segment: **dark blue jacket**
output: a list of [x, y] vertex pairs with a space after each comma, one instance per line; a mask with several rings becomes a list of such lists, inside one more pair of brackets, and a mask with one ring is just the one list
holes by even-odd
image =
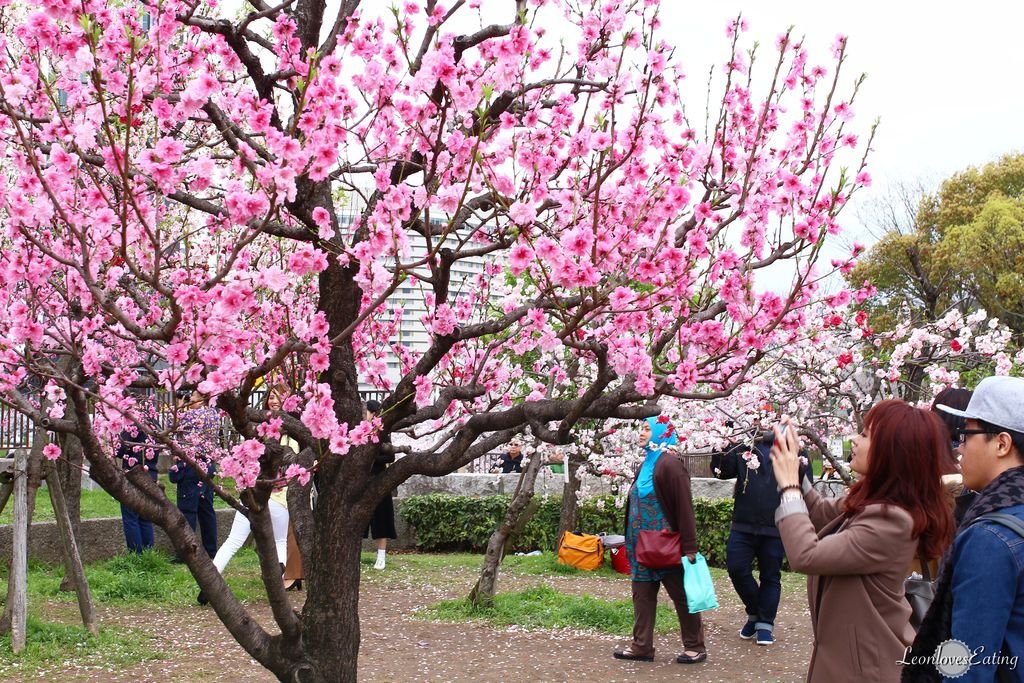
[[[169, 480], [177, 485], [177, 495], [176, 500], [178, 508], [184, 511], [193, 511], [197, 510], [201, 499], [213, 501], [213, 493], [208, 485], [201, 479], [197, 470], [180, 460], [176, 460], [175, 464], [169, 469]], [[210, 463], [207, 467], [207, 475], [212, 477], [216, 470], [215, 463]]]
[[[976, 522], [960, 532], [955, 539], [951, 550], [953, 604], [951, 637], [967, 644], [972, 653], [977, 654], [967, 672], [955, 681], [974, 682], [1004, 680], [996, 675], [997, 664], [1009, 664], [1008, 659], [1013, 657], [1014, 669], [1002, 672], [1008, 675], [1008, 680], [1021, 681], [1019, 658], [1024, 656], [1024, 539], [1008, 527], [992, 522]], [[999, 510], [1024, 521], [1024, 505], [1016, 505]]]

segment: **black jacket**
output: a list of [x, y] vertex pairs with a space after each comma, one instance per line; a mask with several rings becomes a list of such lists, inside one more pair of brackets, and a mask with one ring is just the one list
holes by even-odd
[[[732, 528], [739, 532], [778, 536], [774, 518], [781, 496], [773, 471], [770, 456], [771, 443], [757, 443], [752, 451], [750, 441], [733, 446], [725, 452], [712, 455], [711, 466], [716, 477], [725, 480], [735, 478], [733, 519]], [[750, 470], [742, 456], [747, 452], [756, 452], [761, 463], [757, 470]], [[800, 470], [801, 481], [810, 470], [802, 464]]]
[[143, 466], [153, 481], [157, 481], [157, 458], [153, 448], [153, 441], [148, 435], [137, 429], [133, 430], [125, 429], [120, 435], [117, 455], [122, 461], [122, 469], [126, 472], [137, 466]]
[[496, 467], [500, 468], [502, 474], [515, 473], [521, 473], [524, 459], [522, 453], [518, 458], [514, 458], [508, 453], [502, 453], [499, 457]]

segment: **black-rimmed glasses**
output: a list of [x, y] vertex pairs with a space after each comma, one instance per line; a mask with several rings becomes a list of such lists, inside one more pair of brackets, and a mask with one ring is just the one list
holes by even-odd
[[956, 430], [953, 436], [953, 440], [958, 446], [963, 445], [967, 436], [975, 434], [998, 434], [1006, 430], [990, 429], [971, 429], [963, 428]]

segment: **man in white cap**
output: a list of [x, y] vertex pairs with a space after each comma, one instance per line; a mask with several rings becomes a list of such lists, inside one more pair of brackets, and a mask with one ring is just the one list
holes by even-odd
[[[908, 661], [919, 662], [906, 668], [903, 681], [934, 680], [953, 673], [941, 665], [936, 668], [936, 648], [942, 645], [942, 654], [955, 654], [947, 641], [960, 641], [972, 655], [968, 670], [956, 679], [960, 683], [1024, 680], [1024, 593], [1024, 379], [1001, 376], [982, 379], [964, 411], [941, 405], [937, 408], [966, 419], [956, 437], [965, 487], [980, 493], [969, 509], [940, 572], [933, 604], [921, 626]], [[924, 664], [919, 657], [933, 660]]]

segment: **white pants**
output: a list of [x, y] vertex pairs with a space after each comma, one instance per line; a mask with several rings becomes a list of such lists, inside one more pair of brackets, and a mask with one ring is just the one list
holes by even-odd
[[[213, 562], [218, 571], [223, 573], [224, 569], [231, 559], [244, 544], [247, 540], [251, 531], [250, 523], [247, 517], [241, 513], [236, 511], [229, 535], [217, 552]], [[268, 503], [279, 562], [286, 563], [287, 545], [287, 533], [289, 518], [287, 507], [271, 500]]]

